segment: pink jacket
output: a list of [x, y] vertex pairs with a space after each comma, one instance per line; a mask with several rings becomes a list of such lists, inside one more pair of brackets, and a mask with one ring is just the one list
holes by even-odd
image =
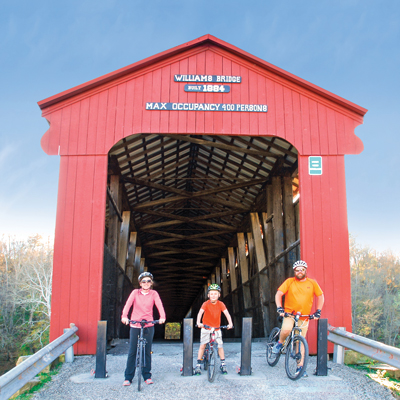
[[[154, 303], [158, 310], [161, 319], [166, 319], [165, 312], [159, 294], [154, 290], [150, 290], [149, 293], [145, 295], [141, 293], [141, 289], [134, 289], [131, 293], [123, 309], [122, 314], [122, 318], [128, 318], [128, 314], [131, 307], [133, 304], [133, 309], [129, 320], [134, 320], [138, 321], [143, 320], [153, 321], [153, 309]], [[139, 327], [140, 329], [140, 324], [131, 324], [132, 327]], [[149, 324], [145, 326], [153, 326], [153, 324]]]

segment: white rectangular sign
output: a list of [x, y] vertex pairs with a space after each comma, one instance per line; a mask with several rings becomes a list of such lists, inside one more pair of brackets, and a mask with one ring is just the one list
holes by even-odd
[[167, 103], [159, 102], [146, 102], [146, 110], [151, 110], [180, 111], [219, 111], [242, 112], [262, 112], [266, 113], [268, 110], [268, 106], [264, 104], [242, 104], [208, 103], [177, 103], [165, 102]]
[[309, 159], [309, 175], [322, 175], [322, 157], [320, 156], [310, 156]]

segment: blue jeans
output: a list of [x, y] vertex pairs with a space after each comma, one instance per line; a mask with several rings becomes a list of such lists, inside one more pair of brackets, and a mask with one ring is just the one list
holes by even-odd
[[[138, 339], [140, 335], [140, 328], [136, 328], [130, 327], [130, 341], [129, 350], [125, 372], [125, 380], [132, 381], [135, 375], [137, 347]], [[143, 336], [146, 340], [145, 353], [145, 366], [142, 373], [144, 380], [151, 378], [151, 351], [154, 334], [154, 326], [144, 328]]]

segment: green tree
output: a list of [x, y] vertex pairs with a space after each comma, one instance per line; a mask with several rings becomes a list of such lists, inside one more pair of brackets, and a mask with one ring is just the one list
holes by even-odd
[[354, 238], [350, 236], [350, 260], [352, 287], [352, 306], [353, 332], [393, 346], [399, 346], [400, 342], [399, 338], [400, 320], [400, 259], [390, 252], [378, 253], [368, 247], [363, 247], [357, 244]]

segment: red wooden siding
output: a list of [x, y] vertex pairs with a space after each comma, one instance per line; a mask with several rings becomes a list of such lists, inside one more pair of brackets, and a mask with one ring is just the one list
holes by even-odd
[[[120, 139], [135, 134], [147, 133], [252, 135], [277, 136], [287, 140], [297, 148], [299, 154], [301, 246], [302, 256], [310, 264], [310, 275], [318, 280], [325, 292], [326, 300], [323, 316], [328, 317], [331, 324], [351, 329], [351, 311], [349, 257], [344, 166], [344, 154], [358, 154], [364, 147], [353, 131], [361, 123], [366, 110], [298, 78], [211, 36], [208, 35], [47, 99], [39, 103], [50, 126], [40, 142], [46, 154], [61, 154], [61, 161], [54, 258], [54, 275], [51, 326], [51, 340], [57, 337], [71, 321], [78, 325], [80, 338], [76, 351], [80, 354], [95, 354], [97, 322], [100, 318], [107, 166], [107, 153]], [[180, 111], [149, 111], [145, 109], [146, 102], [236, 103], [247, 104], [268, 104], [268, 113]], [[176, 74], [242, 75], [242, 84], [231, 83], [231, 93], [186, 93], [183, 89], [184, 83], [173, 82]], [[308, 155], [323, 155], [323, 176], [308, 175]], [[311, 346], [315, 346], [315, 331], [311, 330]]]
[[[347, 222], [344, 164], [344, 156], [326, 156], [322, 157], [323, 169], [323, 176], [312, 176], [308, 174], [308, 157], [299, 156], [300, 206], [300, 225], [302, 258], [306, 259], [309, 266], [309, 276], [316, 279], [325, 293], [325, 303], [323, 316], [328, 317], [330, 325], [337, 326], [345, 326], [347, 330], [351, 331], [351, 298], [349, 256], [349, 244]], [[316, 350], [315, 341], [311, 341], [311, 351]], [[311, 325], [311, 334], [315, 333], [316, 326]]]
[[100, 320], [101, 304], [103, 252], [104, 246], [105, 192], [107, 173], [107, 156], [68, 156], [61, 158], [59, 190], [53, 268], [53, 284], [50, 340], [57, 338], [62, 332], [72, 322], [78, 326], [80, 339], [76, 346], [77, 354], [94, 354], [96, 350], [97, 321]]
[[[44, 113], [51, 123], [50, 129], [42, 139], [43, 149], [49, 154], [57, 154], [60, 146], [60, 155], [87, 154], [106, 154], [114, 144], [123, 138], [138, 133], [185, 133], [200, 134], [204, 133], [278, 136], [287, 140], [295, 146], [301, 154], [315, 155], [324, 154], [353, 154], [362, 151], [362, 143], [354, 134], [354, 129], [362, 120], [356, 115], [350, 115], [349, 111], [335, 104], [330, 104], [323, 98], [256, 68], [252, 65], [226, 52], [222, 55], [214, 49], [208, 46], [200, 52], [189, 56], [185, 54], [181, 58], [159, 68], [148, 68], [125, 77], [124, 82], [108, 83], [101, 91], [99, 88], [72, 99], [66, 100], [60, 117], [59, 104], [48, 109]], [[173, 74], [186, 74], [194, 72], [218, 75], [233, 74], [242, 76], [242, 84], [231, 84], [231, 93], [187, 93], [183, 91], [184, 83], [173, 82]], [[145, 110], [145, 102], [160, 102], [169, 102], [267, 104], [269, 109], [267, 113], [259, 113], [195, 111], [155, 111]]]

